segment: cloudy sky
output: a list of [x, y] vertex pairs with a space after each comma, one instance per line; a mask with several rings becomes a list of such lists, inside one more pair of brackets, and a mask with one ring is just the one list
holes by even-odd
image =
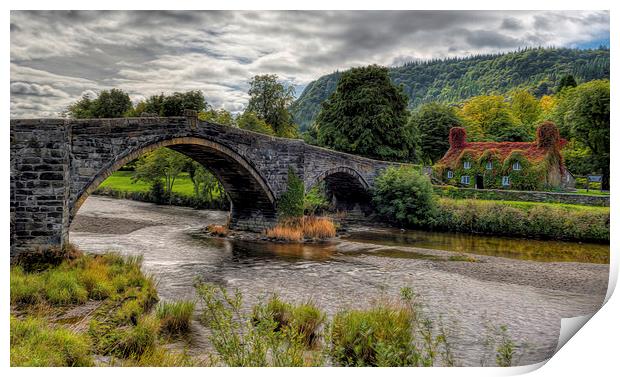
[[161, 11], [117, 12], [84, 11], [78, 12], [37, 12], [11, 11], [11, 117], [57, 117], [66, 106], [83, 95], [115, 87], [128, 91], [134, 102], [156, 93], [201, 89], [209, 104], [235, 112], [242, 110], [247, 103], [247, 82], [253, 75], [273, 73], [295, 86], [299, 95], [306, 84], [324, 74], [350, 67], [374, 63], [391, 66], [413, 60], [515, 50], [525, 46], [561, 46], [586, 48], [609, 44], [609, 11], [357, 11], [283, 12], [261, 11], [217, 11], [165, 12]]

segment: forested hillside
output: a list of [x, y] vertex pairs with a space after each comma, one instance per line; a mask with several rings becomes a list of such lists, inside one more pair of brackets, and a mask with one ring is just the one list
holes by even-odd
[[[503, 94], [515, 88], [531, 89], [532, 93], [537, 97], [554, 92], [560, 78], [567, 74], [573, 75], [578, 83], [609, 77], [610, 61], [609, 49], [584, 50], [561, 48], [536, 48], [498, 55], [486, 55], [409, 63], [399, 67], [390, 68], [389, 74], [395, 84], [402, 85], [409, 99], [409, 108], [415, 108], [421, 104], [433, 101], [449, 103], [457, 103], [470, 97], [485, 94]], [[335, 72], [310, 83], [290, 108], [296, 123], [305, 131], [319, 113], [321, 104], [335, 89], [342, 72]]]

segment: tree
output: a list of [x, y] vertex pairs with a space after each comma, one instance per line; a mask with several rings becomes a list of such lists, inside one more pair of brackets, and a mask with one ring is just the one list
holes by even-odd
[[515, 132], [518, 127], [522, 127], [519, 121], [513, 114], [503, 96], [495, 95], [489, 96], [478, 96], [470, 98], [463, 106], [459, 114], [463, 120], [469, 138], [473, 140], [517, 141], [524, 141], [522, 140], [505, 140], [506, 135], [505, 130], [512, 130], [509, 135], [526, 135], [528, 132]]
[[208, 203], [213, 203], [216, 198], [220, 201], [223, 201], [225, 197], [225, 192], [223, 187], [216, 177], [199, 163], [193, 160], [187, 161], [186, 169], [194, 187], [194, 193], [196, 198], [202, 201], [206, 201]]
[[81, 99], [69, 105], [65, 113], [68, 116], [75, 119], [82, 119], [93, 118], [92, 105], [93, 100], [89, 96], [85, 94]]
[[436, 204], [433, 197], [433, 189], [429, 178], [410, 167], [404, 166], [399, 168], [390, 167], [380, 174], [375, 181], [373, 192], [373, 202], [379, 214], [392, 221], [402, 226], [415, 226], [426, 225], [432, 217], [436, 208]]
[[542, 112], [542, 110], [539, 102], [528, 90], [514, 90], [509, 94], [510, 100], [510, 109], [513, 115], [523, 127], [525, 131], [529, 131], [532, 135], [535, 131], [537, 122]]
[[237, 123], [239, 128], [260, 133], [269, 135], [274, 136], [274, 130], [264, 121], [258, 117], [255, 113], [250, 111], [246, 111], [237, 119]]
[[198, 90], [181, 93], [177, 91], [171, 95], [164, 97], [160, 114], [163, 116], [180, 116], [184, 115], [184, 109], [194, 110], [198, 112], [202, 111], [206, 109], [206, 102], [203, 93]]
[[234, 127], [235, 125], [235, 120], [230, 112], [224, 109], [209, 109], [205, 111], [201, 111], [198, 115], [198, 119], [202, 121], [208, 121], [223, 125]]
[[354, 68], [342, 74], [335, 90], [323, 104], [317, 119], [318, 131], [318, 140], [320, 144], [337, 150], [383, 160], [409, 160], [414, 154], [414, 142], [411, 130], [407, 125], [407, 98], [402, 89], [394, 85], [389, 78], [387, 68], [374, 65], [364, 67]]
[[610, 83], [606, 80], [595, 80], [575, 87], [572, 93], [574, 97], [572, 105], [564, 119], [571, 131], [577, 141], [582, 143], [590, 149], [592, 153], [592, 158], [595, 163], [597, 170], [603, 175], [602, 190], [609, 190], [610, 156]]
[[69, 106], [66, 113], [71, 117], [76, 119], [93, 118], [117, 118], [126, 116], [132, 109], [132, 104], [129, 95], [120, 89], [102, 90], [94, 100], [85, 95], [78, 101]]
[[303, 180], [300, 179], [291, 167], [289, 167], [288, 171], [286, 191], [282, 194], [278, 202], [277, 208], [280, 219], [301, 218], [304, 214], [304, 202], [305, 190]]
[[164, 191], [171, 201], [172, 191], [175, 181], [178, 176], [188, 164], [189, 158], [182, 154], [173, 150], [166, 148], [160, 148], [144, 156], [137, 161], [133, 177], [132, 178], [133, 181], [142, 181], [153, 184], [164, 181]]
[[570, 75], [565, 75], [560, 79], [556, 92], [559, 93], [564, 89], [567, 88], [576, 87], [577, 83], [574, 77], [573, 76], [569, 74]]
[[441, 158], [449, 148], [449, 142], [448, 138], [450, 128], [463, 125], [457, 114], [453, 107], [433, 102], [422, 105], [410, 118], [409, 125], [417, 135], [419, 141], [419, 145], [417, 149], [421, 154], [422, 159], [434, 162]]
[[183, 116], [186, 109], [193, 110], [199, 112], [204, 111], [207, 107], [206, 101], [202, 92], [198, 90], [182, 92], [175, 92], [171, 95], [166, 95], [162, 93], [158, 95], [153, 95], [148, 98], [143, 106], [144, 112], [161, 116]]
[[277, 136], [286, 137], [296, 137], [297, 133], [297, 128], [293, 121], [292, 116], [288, 109], [294, 100], [294, 89], [293, 85], [287, 86], [278, 81], [278, 76], [274, 74], [255, 75], [249, 83], [250, 87], [248, 92], [250, 99], [246, 111], [255, 113], [257, 117], [267, 123], [273, 130]]

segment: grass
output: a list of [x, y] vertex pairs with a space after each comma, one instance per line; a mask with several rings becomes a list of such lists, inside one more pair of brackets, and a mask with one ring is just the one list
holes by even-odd
[[311, 216], [305, 216], [300, 219], [288, 219], [281, 222], [273, 228], [267, 230], [265, 233], [267, 237], [275, 240], [299, 242], [305, 239], [318, 240], [330, 238], [336, 236], [336, 227], [330, 218]]
[[[98, 188], [107, 188], [124, 192], [147, 192], [151, 189], [151, 184], [142, 181], [134, 182], [132, 181], [133, 171], [114, 171]], [[172, 192], [183, 196], [192, 197], [195, 195], [194, 186], [187, 172], [182, 172], [176, 177], [173, 187]], [[217, 199], [218, 193], [214, 191], [214, 199]]]
[[158, 305], [156, 309], [156, 315], [160, 322], [161, 326], [161, 331], [167, 334], [173, 335], [187, 332], [189, 330], [191, 318], [196, 304], [192, 301], [178, 301], [176, 302], [165, 302]]
[[588, 190], [584, 189], [576, 189], [576, 192], [573, 193], [583, 195], [603, 196], [609, 196], [611, 192], [607, 191], [603, 191], [591, 189]]
[[44, 320], [30, 317], [19, 319], [11, 315], [10, 322], [10, 365], [34, 367], [43, 366], [47, 367], [80, 366], [92, 366], [93, 362], [90, 352], [90, 339], [85, 334], [75, 334], [64, 328], [51, 328]]
[[317, 307], [313, 303], [309, 302], [296, 305], [283, 301], [276, 295], [272, 295], [265, 305], [256, 305], [253, 310], [253, 321], [257, 323], [263, 320], [273, 321], [275, 324], [275, 331], [291, 332], [297, 334], [305, 346], [309, 348], [316, 346], [321, 336], [321, 331], [326, 319], [325, 314]]
[[215, 224], [211, 224], [207, 226], [207, 231], [211, 234], [215, 236], [221, 237], [225, 237], [229, 234], [229, 230], [226, 226], [222, 225]]
[[27, 272], [20, 266], [11, 266], [10, 277], [10, 296], [11, 304], [18, 307], [25, 305], [44, 303], [50, 305], [59, 306], [84, 303], [89, 299], [100, 300], [123, 291], [129, 287], [140, 287], [152, 284], [140, 271], [141, 258], [125, 259], [115, 254], [102, 255], [83, 255], [76, 259], [63, 262], [59, 265], [40, 272]]
[[542, 203], [460, 199], [439, 198], [436, 212], [433, 217], [428, 220], [428, 224], [431, 228], [459, 232], [476, 233], [564, 240], [603, 242], [609, 242], [610, 211], [609, 207], [596, 207], [551, 203]]

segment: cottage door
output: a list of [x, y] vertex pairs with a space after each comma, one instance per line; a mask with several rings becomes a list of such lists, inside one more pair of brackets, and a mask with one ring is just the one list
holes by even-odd
[[481, 175], [476, 175], [475, 182], [475, 188], [478, 189], [484, 189], [483, 178], [483, 176]]

